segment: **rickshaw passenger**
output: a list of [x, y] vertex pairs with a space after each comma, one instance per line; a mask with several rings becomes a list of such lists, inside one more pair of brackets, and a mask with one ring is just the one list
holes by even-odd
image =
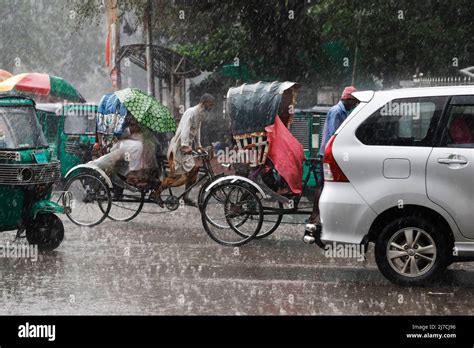
[[[199, 170], [192, 155], [193, 147], [197, 150], [202, 150], [200, 138], [201, 132], [201, 125], [207, 114], [214, 107], [215, 99], [211, 94], [205, 94], [201, 96], [199, 104], [186, 110], [181, 119], [176, 132], [170, 143], [167, 155], [169, 164], [170, 172], [168, 176], [162, 181], [160, 188], [151, 193], [150, 198], [154, 200], [162, 207], [164, 202], [161, 199], [161, 192], [168, 187], [176, 187], [185, 184], [186, 189], [193, 185], [196, 181]], [[184, 203], [193, 206], [197, 206], [196, 202], [189, 198], [188, 193], [183, 196]]]
[[153, 139], [153, 135], [148, 131], [140, 127], [138, 123], [132, 116], [128, 115], [125, 121], [126, 127], [121, 137], [112, 147], [110, 152], [91, 162], [109, 174], [116, 173], [126, 178], [127, 182], [135, 186], [145, 186], [150, 183], [154, 189], [158, 184], [151, 173], [157, 166], [155, 155], [155, 145]]

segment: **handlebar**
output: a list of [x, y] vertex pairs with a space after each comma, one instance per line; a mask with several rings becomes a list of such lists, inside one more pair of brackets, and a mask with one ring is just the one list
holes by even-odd
[[209, 155], [209, 153], [207, 151], [203, 150], [199, 151], [193, 150], [192, 153], [193, 157], [200, 158], [208, 157]]

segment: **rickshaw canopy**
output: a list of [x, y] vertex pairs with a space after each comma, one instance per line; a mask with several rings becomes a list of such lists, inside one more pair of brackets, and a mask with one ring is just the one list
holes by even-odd
[[227, 111], [230, 117], [232, 130], [233, 134], [241, 134], [264, 131], [265, 127], [273, 124], [277, 115], [281, 115], [282, 110], [283, 94], [288, 91], [301, 87], [298, 83], [286, 81], [282, 82], [260, 82], [252, 84], [244, 84], [240, 86], [230, 88], [227, 94]]

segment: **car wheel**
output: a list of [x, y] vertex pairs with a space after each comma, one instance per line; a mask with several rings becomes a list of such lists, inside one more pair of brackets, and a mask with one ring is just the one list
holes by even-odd
[[382, 274], [389, 280], [397, 285], [408, 286], [415, 286], [422, 285], [432, 280], [442, 272], [450, 263], [450, 254], [451, 250], [448, 236], [437, 226], [425, 218], [416, 216], [397, 218], [384, 227], [376, 241], [375, 248], [375, 256], [378, 267]]

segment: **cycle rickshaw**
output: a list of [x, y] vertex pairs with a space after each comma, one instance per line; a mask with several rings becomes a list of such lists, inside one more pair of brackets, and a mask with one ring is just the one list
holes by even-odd
[[[143, 211], [144, 203], [150, 203], [157, 207], [156, 201], [150, 199], [148, 194], [157, 186], [151, 182], [166, 175], [167, 167], [166, 156], [162, 156], [162, 151], [158, 150], [156, 156], [158, 166], [149, 172], [150, 181], [131, 184], [126, 178], [115, 171], [109, 171], [102, 168], [94, 161], [74, 167], [65, 175], [66, 181], [65, 189], [72, 195], [71, 210], [66, 214], [72, 222], [80, 226], [91, 227], [99, 224], [107, 218], [116, 221], [131, 221]], [[136, 89], [127, 88], [127, 89], [115, 92], [118, 98], [117, 110], [125, 107], [127, 111], [138, 123], [142, 129], [146, 129], [148, 133], [153, 136], [158, 143], [164, 142], [163, 134], [174, 132], [177, 127], [173, 116], [165, 107], [153, 98]], [[174, 195], [171, 187], [163, 195], [165, 208], [169, 211], [176, 210], [180, 205], [182, 197], [196, 186], [201, 185], [198, 195], [198, 203], [200, 207], [204, 200], [205, 188], [223, 174], [214, 174], [210, 161], [213, 153], [206, 151], [193, 152], [193, 156], [201, 160], [203, 165], [200, 171], [201, 175], [195, 183], [179, 195]], [[128, 165], [124, 161], [120, 161], [118, 165]], [[154, 209], [148, 213], [157, 213]], [[161, 147], [167, 146], [162, 143]]]
[[[323, 176], [319, 172], [319, 158], [304, 158], [303, 149], [296, 139], [292, 140], [287, 129], [292, 120], [298, 84], [290, 82], [259, 83], [230, 88], [227, 95], [227, 111], [231, 120], [231, 129], [239, 163], [232, 163], [236, 170], [236, 174], [219, 178], [206, 187], [205, 197], [201, 210], [201, 216], [204, 229], [213, 240], [223, 245], [238, 246], [270, 235], [277, 229], [285, 215], [294, 214], [310, 215], [312, 207], [311, 201], [305, 207], [302, 200], [311, 175], [315, 177], [317, 183], [321, 182]], [[278, 124], [287, 128], [279, 131], [280, 136], [288, 138], [290, 146], [282, 151], [288, 151], [288, 166], [301, 166], [301, 171], [299, 184], [301, 188], [297, 194], [280, 189], [288, 185], [278, 172], [271, 156], [271, 146], [276, 146], [275, 132], [270, 140], [269, 126]], [[292, 163], [292, 149], [299, 153], [298, 145], [301, 149], [301, 154], [296, 162]], [[302, 164], [310, 166], [307, 174], [302, 178]]]

